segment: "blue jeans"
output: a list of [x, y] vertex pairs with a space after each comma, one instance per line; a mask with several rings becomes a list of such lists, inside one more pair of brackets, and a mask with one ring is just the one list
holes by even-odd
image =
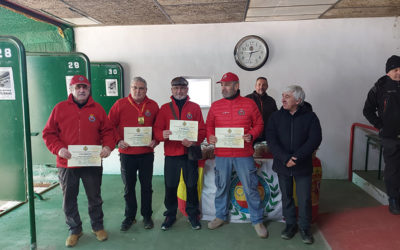
[[217, 189], [215, 199], [216, 217], [223, 220], [227, 220], [229, 205], [229, 193], [231, 182], [232, 168], [235, 167], [235, 169], [244, 189], [245, 195], [247, 201], [250, 214], [250, 218], [253, 225], [263, 222], [263, 208], [261, 202], [260, 196], [257, 189], [258, 181], [255, 165], [253, 157], [215, 157], [216, 164], [215, 171], [215, 182]]

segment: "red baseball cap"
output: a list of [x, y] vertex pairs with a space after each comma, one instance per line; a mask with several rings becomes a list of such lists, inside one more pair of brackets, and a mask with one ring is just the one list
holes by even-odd
[[221, 80], [216, 83], [227, 82], [238, 82], [239, 80], [238, 76], [235, 74], [231, 72], [227, 72], [229, 73], [226, 73], [222, 76]]
[[71, 80], [70, 82], [70, 86], [77, 84], [84, 84], [89, 86], [91, 85], [89, 81], [85, 76], [81, 75], [74, 75]]

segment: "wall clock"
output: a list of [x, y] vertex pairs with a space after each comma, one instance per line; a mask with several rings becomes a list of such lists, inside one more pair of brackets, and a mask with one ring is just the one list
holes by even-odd
[[245, 70], [251, 71], [256, 70], [262, 67], [266, 62], [268, 58], [269, 54], [269, 49], [267, 44], [261, 37], [253, 35], [248, 35], [250, 36], [246, 36], [239, 40], [235, 47], [234, 52], [234, 56], [235, 60], [239, 67]]

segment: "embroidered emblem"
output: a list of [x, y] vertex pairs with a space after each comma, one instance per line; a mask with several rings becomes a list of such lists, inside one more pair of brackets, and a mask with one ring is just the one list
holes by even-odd
[[145, 116], [150, 117], [151, 116], [151, 112], [147, 109], [145, 113]]
[[94, 114], [90, 114], [88, 119], [89, 119], [90, 122], [95, 122], [96, 118], [95, 118]]
[[84, 81], [84, 79], [81, 75], [79, 78], [79, 81]]
[[245, 111], [242, 109], [241, 108], [238, 112], [238, 114], [242, 116], [245, 115]]
[[193, 117], [191, 113], [189, 111], [186, 116], [188, 120], [189, 119], [192, 119]]

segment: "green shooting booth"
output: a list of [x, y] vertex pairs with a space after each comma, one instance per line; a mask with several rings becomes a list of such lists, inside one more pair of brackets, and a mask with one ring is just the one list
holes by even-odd
[[108, 113], [112, 106], [116, 101], [124, 96], [124, 74], [122, 65], [118, 63], [114, 62], [91, 62], [90, 66], [91, 74], [92, 94], [95, 101], [100, 103], [108, 115]]
[[27, 53], [27, 72], [29, 84], [29, 104], [31, 108], [30, 112], [32, 137], [32, 152], [34, 165], [49, 166], [55, 166], [56, 162], [56, 157], [48, 151], [42, 138], [42, 131], [53, 109], [56, 104], [67, 99], [68, 95], [69, 83], [72, 77], [77, 74], [86, 76], [90, 81], [90, 62], [87, 56], [82, 53]]

